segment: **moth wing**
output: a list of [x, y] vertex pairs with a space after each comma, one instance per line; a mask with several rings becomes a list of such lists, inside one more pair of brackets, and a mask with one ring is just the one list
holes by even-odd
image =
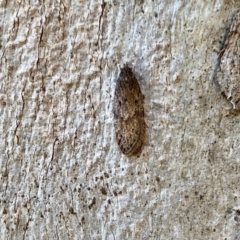
[[128, 119], [120, 122], [116, 122], [118, 131], [116, 131], [116, 139], [119, 146], [122, 152], [126, 155], [133, 155], [139, 150], [139, 146], [141, 149], [141, 146], [144, 140], [145, 136], [145, 129], [143, 125], [144, 125], [141, 119], [135, 118], [134, 119], [130, 118]]

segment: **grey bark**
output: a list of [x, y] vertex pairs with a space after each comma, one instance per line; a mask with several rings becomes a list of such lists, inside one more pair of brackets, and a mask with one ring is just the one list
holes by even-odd
[[[240, 188], [239, 184], [240, 162], [240, 115], [231, 113], [231, 103], [218, 91], [213, 82], [213, 76], [218, 54], [230, 16], [240, 7], [239, 1], [218, 0], [214, 1], [186, 0], [104, 1], [20, 1], [14, 0], [0, 2], [1, 29], [0, 116], [1, 135], [0, 142], [0, 233], [1, 239], [234, 239], [240, 239]], [[145, 120], [148, 126], [146, 143], [140, 157], [124, 157], [116, 145], [113, 125], [112, 102], [115, 84], [119, 69], [125, 63], [134, 64], [145, 100]]]

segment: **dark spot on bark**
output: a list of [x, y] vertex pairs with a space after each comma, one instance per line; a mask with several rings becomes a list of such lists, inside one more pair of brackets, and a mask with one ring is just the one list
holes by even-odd
[[96, 199], [95, 197], [92, 199], [92, 203], [88, 206], [89, 210], [96, 204]]
[[100, 190], [103, 195], [107, 195], [107, 192], [105, 188], [103, 186]]
[[104, 173], [104, 176], [107, 178], [109, 178], [109, 174], [108, 173]]

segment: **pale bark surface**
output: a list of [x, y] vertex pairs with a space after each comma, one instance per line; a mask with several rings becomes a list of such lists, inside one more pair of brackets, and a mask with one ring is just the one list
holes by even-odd
[[[212, 79], [220, 44], [224, 36], [227, 20], [240, 6], [239, 1], [168, 0], [122, 1], [109, 0], [104, 4], [100, 1], [63, 1], [27, 1], [7, 0], [0, 3], [1, 29], [0, 116], [1, 135], [0, 142], [0, 239], [181, 239], [240, 239], [240, 187], [239, 183], [240, 163], [240, 115], [231, 113], [231, 104], [217, 91]], [[141, 157], [125, 157], [119, 150], [114, 137], [112, 101], [119, 69], [126, 62], [135, 64], [135, 71], [145, 98], [145, 120], [147, 124], [147, 138]]]

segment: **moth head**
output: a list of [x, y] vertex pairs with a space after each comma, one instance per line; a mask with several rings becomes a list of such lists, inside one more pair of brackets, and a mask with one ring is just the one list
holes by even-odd
[[133, 77], [134, 75], [131, 68], [126, 64], [125, 63], [122, 69], [121, 67], [121, 71], [119, 77], [125, 78], [127, 77], [130, 78], [128, 77]]

